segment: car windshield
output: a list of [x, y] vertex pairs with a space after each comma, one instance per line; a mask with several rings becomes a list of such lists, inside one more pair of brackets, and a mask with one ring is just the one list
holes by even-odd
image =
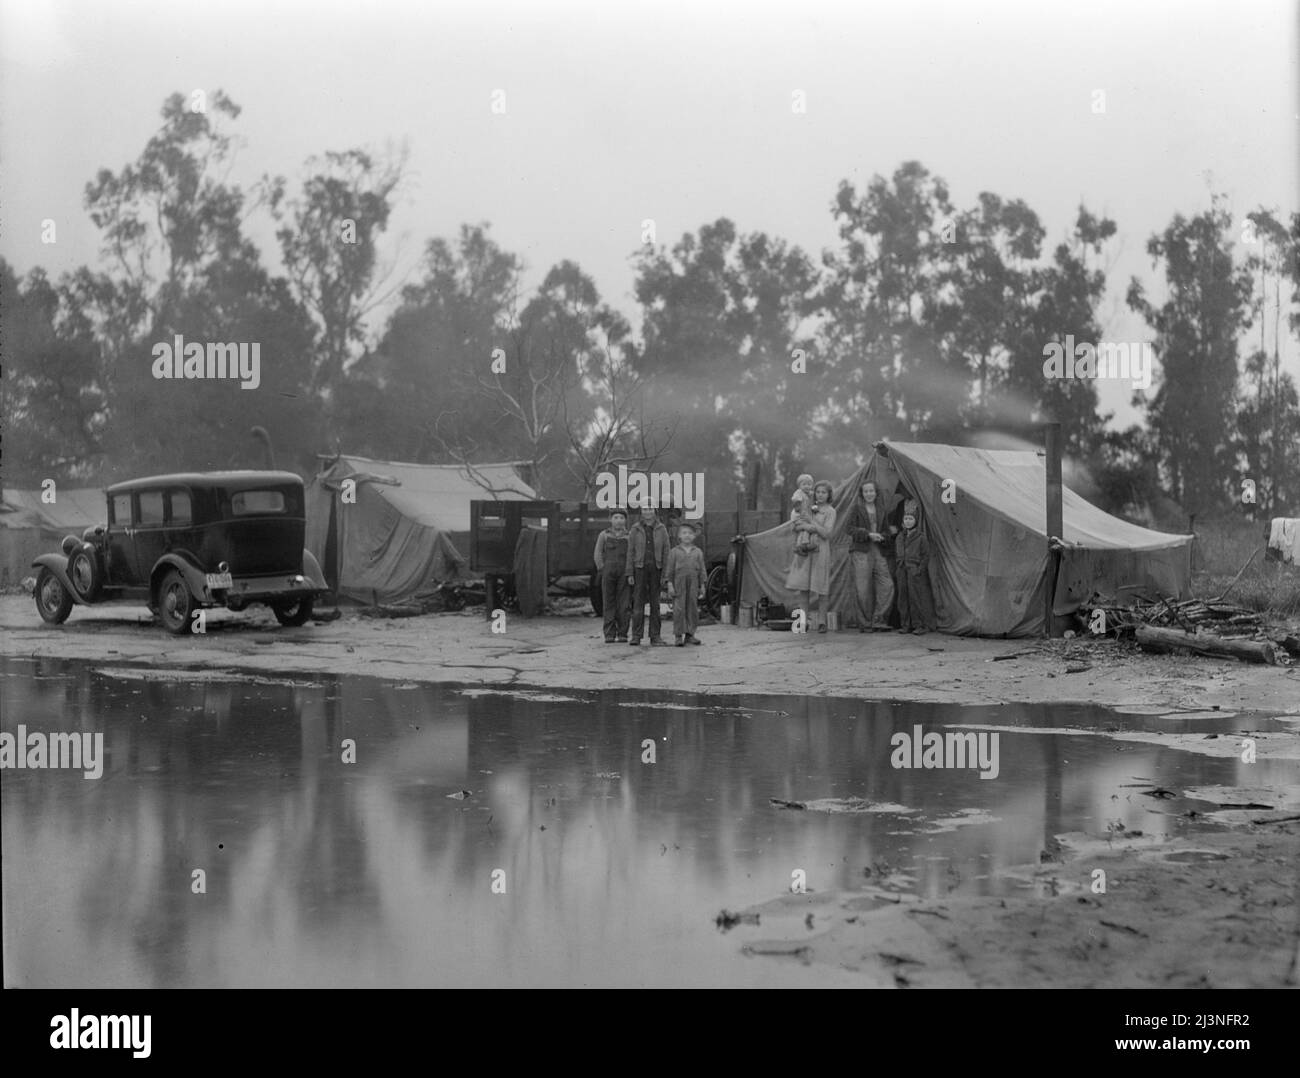
[[281, 513], [285, 511], [285, 498], [283, 492], [268, 490], [240, 491], [233, 495], [231, 502], [231, 513], [236, 516], [273, 513]]

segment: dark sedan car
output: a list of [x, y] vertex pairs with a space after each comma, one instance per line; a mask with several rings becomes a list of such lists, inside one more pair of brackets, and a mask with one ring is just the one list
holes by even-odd
[[303, 480], [291, 473], [275, 471], [233, 471], [158, 476], [121, 482], [107, 489], [107, 523], [63, 540], [62, 553], [42, 555], [33, 564], [39, 569], [34, 599], [42, 619], [53, 625], [65, 622], [74, 605], [123, 600], [144, 600], [172, 634], [190, 632], [198, 608], [221, 606], [238, 611], [255, 602], [267, 603], [282, 625], [301, 625], [311, 617], [315, 598], [328, 590], [316, 560], [304, 548], [305, 504]]

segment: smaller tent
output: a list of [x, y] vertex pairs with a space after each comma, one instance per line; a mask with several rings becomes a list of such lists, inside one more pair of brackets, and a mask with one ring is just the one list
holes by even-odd
[[0, 504], [0, 585], [12, 586], [35, 574], [32, 564], [33, 558], [46, 553], [57, 553], [64, 537], [70, 534], [80, 537], [86, 528], [105, 523], [106, 505], [104, 491], [96, 488], [69, 488], [55, 487], [53, 503], [42, 501], [42, 491], [5, 489]]
[[471, 500], [534, 500], [537, 494], [521, 478], [511, 462], [468, 466], [397, 463], [342, 455], [326, 460], [322, 470], [307, 487], [307, 544], [337, 596], [365, 602], [393, 603], [410, 602], [432, 593], [440, 583], [467, 578]]
[[[856, 624], [854, 585], [846, 524], [853, 500], [866, 480], [876, 483], [879, 500], [891, 520], [899, 520], [903, 498], [916, 499], [931, 549], [930, 573], [940, 631], [961, 635], [1022, 637], [1043, 634], [1046, 626], [1046, 600], [1051, 588], [1054, 615], [1069, 615], [1096, 594], [1121, 602], [1153, 594], [1181, 598], [1190, 593], [1190, 536], [1156, 532], [1113, 517], [1064, 487], [1064, 544], [1055, 581], [1051, 581], [1046, 528], [1046, 466], [1043, 456], [1031, 451], [988, 450], [919, 443], [885, 443], [855, 474], [835, 485], [832, 501], [837, 513], [831, 548], [830, 609], [840, 612], [843, 625]], [[793, 546], [793, 527], [789, 522], [746, 539], [741, 600], [755, 602], [764, 595], [789, 607], [796, 599], [783, 585]]]

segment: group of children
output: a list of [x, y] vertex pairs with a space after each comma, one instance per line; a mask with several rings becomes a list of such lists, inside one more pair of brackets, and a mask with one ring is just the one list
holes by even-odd
[[[610, 526], [598, 535], [593, 556], [602, 588], [604, 642], [639, 646], [648, 630], [650, 646], [668, 646], [661, 638], [660, 591], [664, 582], [672, 603], [672, 626], [675, 646], [698, 645], [699, 602], [704, 598], [707, 572], [703, 553], [695, 544], [696, 528], [687, 521], [677, 526], [677, 544], [670, 547], [667, 530], [653, 508], [643, 507], [635, 524], [629, 528], [626, 510], [612, 510]], [[892, 598], [897, 604], [901, 632], [925, 633], [937, 627], [929, 573], [930, 545], [919, 525], [919, 512], [914, 500], [904, 503], [901, 531], [892, 527], [894, 564], [892, 585], [884, 595], [858, 596], [860, 626], [865, 632], [881, 627]], [[854, 541], [854, 590], [878, 591], [861, 578], [870, 576], [870, 565], [864, 561], [863, 572], [858, 567], [859, 544], [869, 551], [887, 544], [883, 515], [875, 512], [874, 484], [864, 484], [864, 496], [870, 487], [871, 500], [856, 508], [847, 528]], [[815, 505], [813, 476], [801, 474], [793, 500], [792, 521], [811, 523], [818, 512], [825, 512], [833, 522], [833, 510]], [[825, 540], [813, 530], [796, 528], [796, 558], [817, 554]]]
[[667, 530], [652, 507], [642, 507], [637, 522], [629, 529], [627, 513], [621, 509], [612, 510], [610, 527], [600, 533], [595, 544], [594, 559], [602, 587], [604, 642], [639, 646], [647, 627], [646, 607], [649, 607], [648, 629], [650, 646], [668, 646], [661, 638], [660, 593], [664, 580], [673, 606], [672, 623], [676, 646], [701, 645], [697, 635], [699, 601], [704, 598], [706, 571], [703, 552], [695, 545], [696, 529], [685, 521], [677, 527], [678, 544], [669, 548]]

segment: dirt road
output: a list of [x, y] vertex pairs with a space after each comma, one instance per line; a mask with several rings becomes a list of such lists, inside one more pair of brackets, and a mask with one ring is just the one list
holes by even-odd
[[1283, 710], [1300, 705], [1300, 667], [1249, 666], [1235, 661], [1143, 655], [1115, 642], [1001, 640], [847, 632], [804, 635], [718, 625], [701, 628], [702, 647], [680, 649], [604, 644], [598, 619], [585, 615], [507, 620], [504, 633], [493, 633], [480, 611], [391, 620], [364, 618], [353, 612], [334, 622], [284, 630], [261, 608], [239, 614], [209, 612], [207, 634], [178, 638], [147, 624], [148, 612], [133, 606], [76, 607], [66, 625], [55, 628], [41, 623], [29, 596], [0, 597], [0, 654], [161, 663], [174, 667], [211, 666], [280, 671], [359, 673], [416, 681], [579, 688], [647, 688], [709, 693], [779, 693], [977, 704], [1075, 702], [1168, 707], [1172, 709]]

